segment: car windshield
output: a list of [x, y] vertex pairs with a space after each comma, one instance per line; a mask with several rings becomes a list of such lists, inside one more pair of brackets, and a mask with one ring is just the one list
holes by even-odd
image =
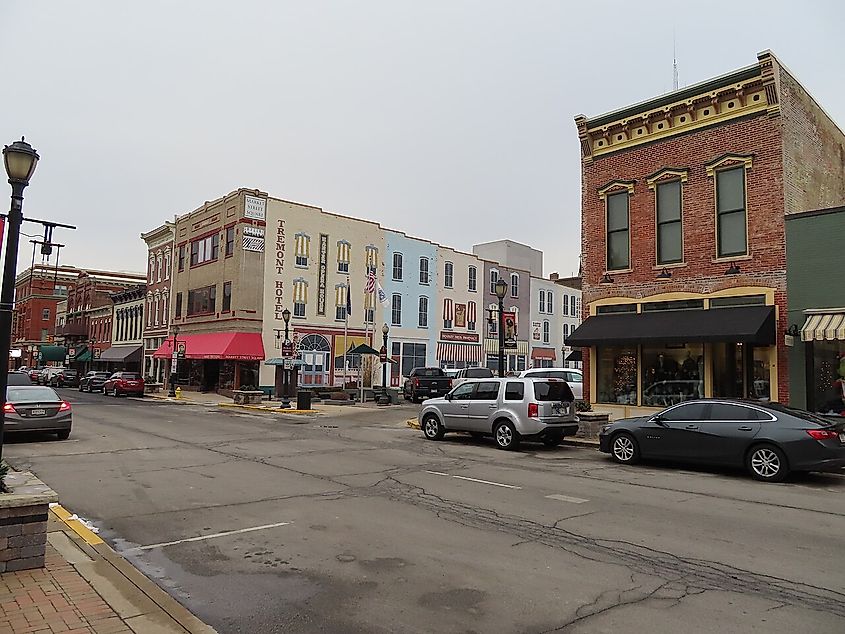
[[546, 381], [534, 380], [534, 393], [536, 401], [572, 402], [574, 397], [570, 388], [566, 382], [562, 381]]
[[7, 401], [12, 403], [35, 402], [56, 401], [60, 400], [55, 391], [48, 387], [32, 386], [27, 387], [9, 387], [7, 390]]
[[468, 378], [492, 378], [493, 376], [492, 371], [488, 368], [470, 368], [465, 371], [465, 376]]
[[419, 368], [414, 371], [415, 376], [428, 377], [443, 377], [444, 373], [442, 369], [436, 368]]

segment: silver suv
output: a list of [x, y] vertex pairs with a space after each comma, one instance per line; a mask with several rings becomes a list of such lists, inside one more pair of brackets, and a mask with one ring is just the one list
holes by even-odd
[[538, 440], [549, 446], [557, 446], [566, 435], [573, 435], [578, 431], [572, 392], [566, 381], [553, 378], [534, 379], [528, 378], [493, 378], [489, 379], [471, 379], [456, 387], [442, 398], [426, 400], [418, 416], [421, 430], [428, 440], [441, 440], [446, 432], [468, 432], [475, 437], [492, 435], [500, 449], [516, 449], [521, 440]]

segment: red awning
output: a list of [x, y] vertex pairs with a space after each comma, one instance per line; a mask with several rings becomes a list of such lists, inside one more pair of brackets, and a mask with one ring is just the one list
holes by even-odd
[[551, 348], [533, 348], [531, 352], [531, 359], [547, 359], [552, 361], [556, 360], [556, 353], [555, 349]]
[[[192, 359], [258, 360], [265, 359], [261, 333], [220, 332], [189, 335], [177, 335], [177, 341], [186, 345], [186, 358]], [[157, 358], [171, 358], [173, 351], [173, 340], [172, 335], [157, 349], [153, 356]]]

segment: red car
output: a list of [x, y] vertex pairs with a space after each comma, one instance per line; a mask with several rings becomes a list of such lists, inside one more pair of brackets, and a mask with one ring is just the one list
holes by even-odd
[[103, 390], [105, 395], [110, 395], [117, 397], [123, 394], [130, 394], [138, 396], [143, 396], [145, 387], [144, 381], [139, 373], [129, 372], [115, 372], [103, 385]]

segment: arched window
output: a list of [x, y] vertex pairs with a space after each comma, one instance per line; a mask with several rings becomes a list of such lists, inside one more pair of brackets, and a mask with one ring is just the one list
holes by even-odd
[[403, 278], [403, 257], [402, 253], [396, 252], [393, 255], [393, 262], [392, 279], [394, 280], [401, 281]]
[[511, 273], [511, 283], [510, 290], [512, 298], [519, 298], [519, 275], [515, 273]]
[[550, 343], [550, 323], [547, 319], [543, 323], [543, 343]]

